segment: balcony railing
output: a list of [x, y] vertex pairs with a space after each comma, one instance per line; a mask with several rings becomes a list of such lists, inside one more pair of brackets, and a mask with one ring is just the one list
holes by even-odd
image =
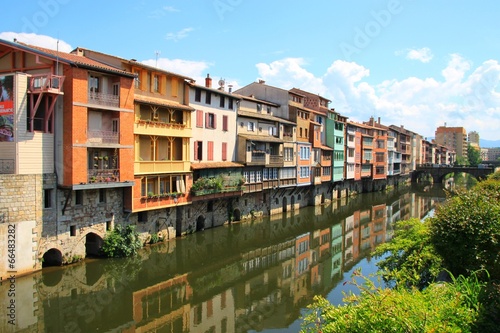
[[92, 170], [88, 170], [88, 183], [109, 182], [119, 182], [120, 177], [119, 176], [119, 169], [90, 169]]
[[13, 159], [0, 159], [0, 174], [14, 174], [15, 170], [15, 160]]
[[87, 133], [87, 139], [88, 143], [93, 143], [114, 144], [118, 144], [119, 142], [119, 134], [118, 132], [108, 131], [101, 131], [89, 130]]
[[282, 164], [284, 160], [283, 161], [283, 156], [277, 155], [270, 155], [270, 164]]
[[252, 152], [251, 157], [252, 161], [250, 162], [260, 162], [265, 163], [265, 156], [266, 156], [265, 152]]
[[30, 79], [30, 84], [29, 88], [30, 92], [34, 93], [43, 92], [53, 92], [58, 93], [62, 91], [63, 81], [64, 83], [65, 76], [53, 75], [49, 73], [45, 73], [47, 74], [43, 74], [33, 75]]
[[89, 91], [88, 96], [88, 103], [102, 105], [102, 106], [119, 107], [119, 97], [118, 95], [108, 94], [97, 92]]

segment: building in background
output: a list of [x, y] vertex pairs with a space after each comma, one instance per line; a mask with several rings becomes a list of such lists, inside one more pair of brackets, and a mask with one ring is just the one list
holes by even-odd
[[479, 133], [475, 131], [472, 131], [468, 133], [468, 143], [473, 147], [477, 149], [481, 148], [480, 147], [480, 138]]
[[444, 146], [454, 151], [457, 157], [462, 157], [466, 162], [467, 158], [467, 144], [468, 146], [467, 137], [467, 133], [464, 127], [446, 127], [446, 125], [437, 128], [435, 132], [435, 140], [437, 144]]

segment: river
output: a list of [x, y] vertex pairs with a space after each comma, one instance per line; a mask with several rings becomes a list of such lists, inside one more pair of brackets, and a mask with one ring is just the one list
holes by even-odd
[[[444, 192], [427, 187], [420, 190], [411, 189], [382, 193], [363, 194], [325, 205], [305, 208], [295, 212], [214, 228], [146, 248], [137, 257], [121, 259], [88, 259], [80, 263], [64, 267], [50, 267], [30, 275], [3, 282], [0, 288], [1, 319], [0, 332], [154, 332], [187, 333], [299, 332], [304, 308], [311, 303], [314, 295], [322, 295], [335, 304], [342, 304], [342, 292], [352, 287], [345, 284], [354, 269], [361, 268], [364, 275], [376, 272], [376, 260], [369, 255], [378, 245], [391, 239], [393, 232], [393, 222], [411, 217], [422, 218], [431, 213], [435, 204], [444, 198]], [[15, 307], [12, 313], [12, 299]]]

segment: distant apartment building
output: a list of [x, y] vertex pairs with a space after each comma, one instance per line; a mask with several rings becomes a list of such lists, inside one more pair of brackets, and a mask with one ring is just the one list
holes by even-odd
[[481, 148], [480, 147], [480, 138], [479, 133], [475, 131], [472, 131], [468, 133], [468, 143], [473, 147], [477, 149]]
[[456, 155], [462, 157], [467, 161], [467, 133], [464, 127], [451, 127], [441, 126], [436, 129], [435, 134], [435, 140], [437, 144], [444, 146], [454, 151], [455, 151]]

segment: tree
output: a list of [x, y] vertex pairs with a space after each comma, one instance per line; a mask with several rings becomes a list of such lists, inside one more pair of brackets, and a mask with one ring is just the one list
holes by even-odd
[[480, 150], [470, 144], [468, 144], [467, 149], [467, 153], [469, 165], [475, 167], [482, 162], [481, 158], [480, 157]]
[[395, 234], [393, 239], [389, 242], [379, 245], [375, 251], [375, 256], [380, 257], [385, 256], [377, 264], [385, 281], [390, 282], [396, 286], [424, 288], [434, 281], [438, 275], [442, 270], [442, 261], [440, 257], [436, 252], [430, 240], [430, 228], [428, 222], [422, 222], [416, 218], [397, 222], [395, 226]]
[[467, 275], [475, 271], [486, 269], [494, 280], [500, 278], [500, 183], [492, 178], [479, 183], [472, 189], [468, 191], [459, 191], [455, 196], [448, 199], [446, 203], [438, 207], [434, 216], [430, 218], [431, 234], [431, 241], [436, 251], [443, 259], [445, 267], [455, 275], [463, 274]]

